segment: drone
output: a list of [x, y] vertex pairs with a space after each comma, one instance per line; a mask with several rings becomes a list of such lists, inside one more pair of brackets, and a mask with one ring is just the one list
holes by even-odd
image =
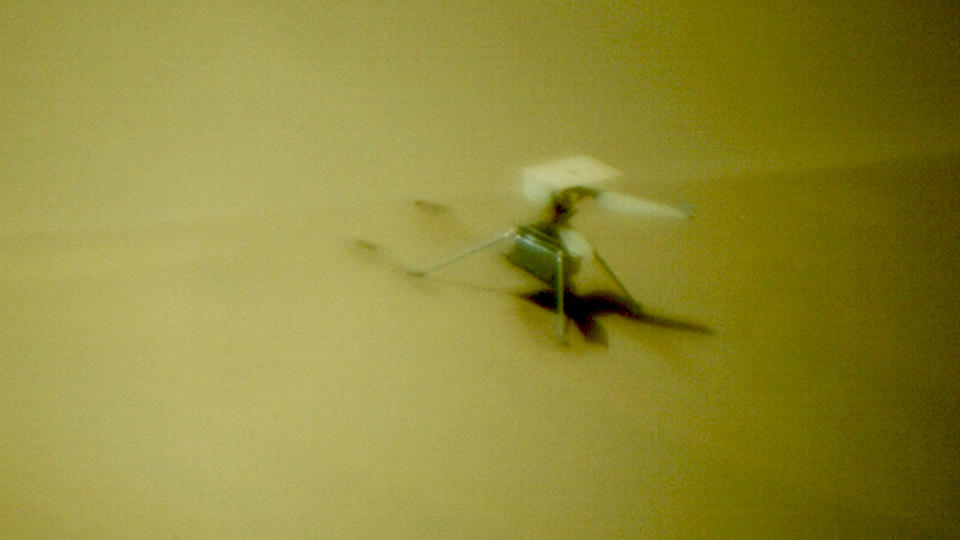
[[[546, 295], [539, 293], [525, 297], [557, 313], [557, 334], [561, 343], [567, 344], [567, 317], [578, 310], [594, 309], [608, 313], [618, 313], [636, 319], [650, 319], [600, 254], [570, 223], [578, 204], [593, 199], [599, 206], [631, 214], [683, 220], [692, 217], [690, 208], [679, 208], [595, 187], [597, 183], [621, 176], [620, 171], [588, 156], [574, 156], [523, 169], [523, 190], [527, 198], [545, 205], [543, 220], [513, 228], [488, 241], [422, 270], [408, 269], [408, 274], [424, 276], [507, 240], [513, 241], [505, 256], [507, 261], [535, 277], [550, 288]], [[608, 295], [579, 296], [574, 293], [573, 279], [584, 262], [594, 259], [623, 293], [623, 297]], [[585, 336], [592, 325], [590, 320], [575, 318]], [[685, 325], [692, 329], [700, 329], [695, 325]], [[586, 306], [590, 300], [594, 308]], [[685, 326], [681, 323], [670, 326]]]

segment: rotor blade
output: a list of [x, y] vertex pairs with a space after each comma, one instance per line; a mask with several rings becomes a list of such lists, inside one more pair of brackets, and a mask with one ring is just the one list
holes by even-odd
[[612, 191], [601, 191], [597, 197], [597, 203], [605, 208], [630, 214], [683, 219], [691, 217], [692, 213], [689, 208], [678, 208], [660, 203], [639, 198]]
[[559, 232], [561, 238], [564, 246], [570, 253], [582, 258], [587, 258], [591, 256], [593, 252], [593, 246], [582, 235], [575, 230], [570, 228], [561, 228]]
[[588, 185], [620, 176], [622, 173], [616, 169], [588, 156], [576, 156], [545, 163], [536, 166], [523, 168], [523, 176], [525, 181], [535, 181], [547, 184], [558, 191], [573, 186]]
[[552, 185], [534, 178], [526, 177], [523, 182], [523, 194], [530, 200], [542, 204], [546, 204], [550, 202], [552, 197], [556, 190]]

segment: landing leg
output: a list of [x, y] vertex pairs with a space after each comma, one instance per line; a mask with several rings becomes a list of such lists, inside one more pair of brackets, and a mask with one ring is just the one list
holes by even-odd
[[623, 284], [613, 272], [606, 262], [595, 249], [593, 254], [595, 258], [624, 294], [634, 310], [638, 313], [643, 313], [642, 307], [632, 296]]
[[407, 269], [408, 273], [417, 276], [423, 276], [468, 256], [481, 251], [515, 235], [517, 229], [511, 229], [490, 241], [459, 254], [427, 269], [423, 270]]
[[556, 277], [555, 281], [556, 293], [556, 302], [558, 322], [558, 336], [562, 344], [567, 345], [566, 333], [567, 319], [564, 306], [565, 287], [564, 278], [563, 251], [556, 251]]

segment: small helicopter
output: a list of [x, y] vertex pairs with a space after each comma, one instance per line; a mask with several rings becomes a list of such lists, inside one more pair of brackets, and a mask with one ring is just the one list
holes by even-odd
[[[623, 300], [612, 301], [610, 295], [593, 295], [604, 302], [603, 312], [622, 314], [635, 319], [656, 319], [647, 315], [596, 249], [570, 225], [570, 221], [576, 212], [576, 204], [592, 198], [600, 206], [627, 213], [676, 219], [688, 219], [693, 214], [689, 208], [679, 208], [593, 187], [597, 183], [621, 176], [621, 172], [588, 156], [575, 156], [523, 169], [523, 191], [529, 199], [545, 204], [545, 216], [541, 221], [513, 228], [480, 245], [467, 250], [426, 269], [408, 269], [408, 274], [423, 276], [507, 240], [512, 240], [513, 244], [505, 256], [510, 263], [534, 276], [551, 288], [553, 298], [545, 298], [543, 293], [530, 295], [525, 298], [557, 312], [557, 334], [561, 343], [567, 344], [567, 318], [571, 310], [584, 307], [583, 298], [574, 293], [573, 278], [585, 260], [594, 259], [623, 293]], [[667, 325], [699, 330], [704, 327], [682, 323], [673, 324], [666, 318], [656, 320]], [[566, 305], [572, 301], [577, 302], [577, 307]], [[582, 331], [586, 328], [577, 321]]]

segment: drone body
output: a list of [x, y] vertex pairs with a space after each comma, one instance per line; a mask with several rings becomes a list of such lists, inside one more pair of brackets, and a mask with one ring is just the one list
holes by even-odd
[[422, 276], [508, 239], [514, 242], [505, 257], [509, 262], [532, 275], [550, 287], [554, 297], [552, 304], [557, 313], [558, 336], [561, 342], [566, 343], [567, 312], [564, 306], [565, 299], [574, 295], [573, 278], [585, 260], [595, 259], [625, 294], [624, 308], [642, 317], [642, 310], [600, 255], [569, 223], [578, 202], [587, 199], [596, 199], [600, 205], [635, 214], [656, 215], [663, 217], [687, 218], [690, 214], [672, 207], [608, 191], [602, 191], [585, 185], [620, 176], [620, 172], [585, 155], [551, 162], [524, 170], [524, 191], [529, 198], [545, 204], [545, 220], [512, 229], [483, 244], [444, 261], [426, 270], [409, 270], [411, 274]]

